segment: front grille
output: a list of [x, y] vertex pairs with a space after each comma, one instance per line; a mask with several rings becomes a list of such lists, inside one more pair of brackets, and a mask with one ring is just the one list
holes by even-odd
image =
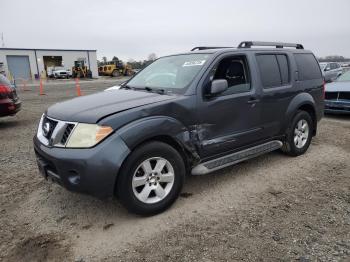
[[42, 123], [42, 127], [41, 127], [43, 131], [43, 135], [48, 139], [50, 139], [55, 128], [58, 122], [48, 118], [45, 116]]
[[325, 95], [325, 99], [328, 100], [336, 100], [338, 97], [338, 92], [326, 92]]
[[350, 92], [340, 92], [339, 94], [339, 98], [337, 99], [350, 100]]
[[74, 124], [68, 124], [62, 137], [61, 142], [62, 145], [65, 145], [71, 133], [75, 126]]
[[328, 100], [350, 100], [350, 92], [326, 92], [325, 95], [325, 99]]

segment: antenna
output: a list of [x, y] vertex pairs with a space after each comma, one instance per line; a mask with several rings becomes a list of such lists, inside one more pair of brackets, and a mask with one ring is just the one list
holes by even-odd
[[2, 31], [1, 36], [2, 43], [1, 47], [4, 48], [5, 46], [4, 38], [3, 33]]

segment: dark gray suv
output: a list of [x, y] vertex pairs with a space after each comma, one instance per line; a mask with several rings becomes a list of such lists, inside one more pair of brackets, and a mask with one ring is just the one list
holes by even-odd
[[319, 65], [314, 55], [299, 44], [256, 42], [242, 42], [237, 48], [217, 47], [198, 47], [187, 53], [160, 58], [122, 85], [120, 89], [77, 98], [51, 106], [42, 116], [34, 142], [38, 165], [42, 175], [73, 191], [85, 192], [100, 197], [111, 197], [116, 195], [129, 211], [145, 215], [159, 213], [171, 205], [177, 198], [187, 175], [203, 175], [264, 153], [279, 149], [292, 156], [302, 155], [309, 147], [312, 137], [316, 135], [317, 123], [323, 115], [324, 102], [324, 83]]

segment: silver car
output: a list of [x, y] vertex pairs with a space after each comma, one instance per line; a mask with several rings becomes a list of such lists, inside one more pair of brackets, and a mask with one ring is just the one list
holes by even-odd
[[320, 63], [320, 66], [324, 76], [326, 82], [330, 82], [333, 81], [343, 73], [343, 69], [339, 63], [335, 62], [323, 62], [325, 63]]
[[350, 71], [347, 71], [332, 83], [328, 83], [325, 88], [325, 113], [348, 114], [350, 115]]

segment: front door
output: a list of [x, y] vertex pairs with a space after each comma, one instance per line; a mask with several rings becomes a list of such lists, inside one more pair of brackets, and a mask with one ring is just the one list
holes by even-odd
[[[197, 126], [197, 130], [200, 142], [200, 152], [202, 158], [211, 157], [215, 155], [224, 154], [242, 147], [247, 146], [257, 141], [262, 138], [262, 131], [260, 117], [261, 110], [259, 96], [254, 82], [251, 78], [250, 65], [249, 58], [245, 55], [226, 55], [218, 58], [206, 77], [202, 85], [202, 94], [199, 98], [198, 107], [198, 114], [201, 124]], [[213, 79], [227, 79], [229, 88], [221, 94], [214, 96], [209, 96], [207, 91]]]

